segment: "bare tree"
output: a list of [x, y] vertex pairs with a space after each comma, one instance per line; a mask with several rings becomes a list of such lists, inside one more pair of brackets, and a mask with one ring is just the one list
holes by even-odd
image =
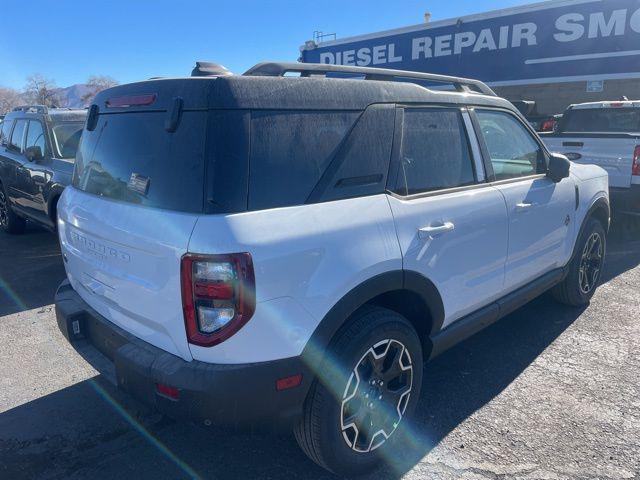
[[118, 85], [117, 81], [111, 77], [107, 76], [103, 76], [90, 76], [88, 79], [86, 84], [89, 89], [88, 93], [82, 96], [82, 100], [85, 105], [89, 105], [93, 100], [98, 93], [108, 88]]
[[19, 93], [14, 89], [6, 87], [0, 87], [0, 116], [9, 112], [15, 107], [22, 103]]
[[54, 81], [39, 74], [35, 74], [28, 77], [24, 90], [25, 97], [30, 103], [48, 106], [48, 107], [59, 106], [60, 102], [57, 93], [57, 87]]

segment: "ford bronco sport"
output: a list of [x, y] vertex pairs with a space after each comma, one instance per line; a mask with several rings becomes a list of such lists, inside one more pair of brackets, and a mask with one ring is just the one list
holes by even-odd
[[[314, 462], [338, 474], [357, 474], [373, 468], [402, 442], [420, 395], [424, 362], [552, 288], [557, 299], [571, 305], [586, 305], [598, 285], [610, 218], [606, 172], [597, 166], [572, 164], [562, 155], [551, 155], [515, 108], [478, 81], [418, 73], [327, 65], [264, 63], [239, 76], [232, 75], [154, 80], [115, 87], [100, 93], [90, 109], [77, 156], [73, 182], [60, 199], [58, 227], [67, 277], [55, 296], [59, 328], [70, 342], [99, 350], [113, 363], [118, 386], [167, 415], [210, 425], [274, 424], [291, 428], [300, 446]], [[436, 83], [450, 84], [451, 90], [431, 88]]]
[[53, 230], [56, 225], [56, 210], [57, 202], [64, 188], [71, 180], [75, 155], [86, 115], [86, 111], [81, 109], [54, 109], [39, 105], [17, 107], [7, 115], [0, 128], [0, 229], [8, 233], [16, 234], [24, 232], [27, 218]]

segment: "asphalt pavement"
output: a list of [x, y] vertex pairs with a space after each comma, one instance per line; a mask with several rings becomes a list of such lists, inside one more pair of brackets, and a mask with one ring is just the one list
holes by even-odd
[[[621, 223], [615, 225], [608, 246], [604, 282], [587, 308], [578, 310], [557, 304], [546, 294], [428, 364], [417, 417], [406, 442], [404, 456], [370, 478], [497, 479], [640, 479], [640, 230]], [[118, 391], [62, 338], [58, 331], [51, 302], [64, 273], [56, 236], [31, 226], [25, 235], [16, 237], [0, 234], [0, 479], [41, 478], [45, 479], [118, 478], [163, 479], [185, 478], [310, 479], [334, 478], [305, 458], [290, 435], [228, 432], [181, 423], [159, 416]]]

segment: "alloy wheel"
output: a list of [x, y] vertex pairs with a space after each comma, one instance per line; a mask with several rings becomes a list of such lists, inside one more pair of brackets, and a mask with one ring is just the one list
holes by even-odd
[[8, 223], [8, 206], [6, 201], [6, 197], [3, 191], [1, 189], [0, 192], [0, 226], [6, 226]]
[[603, 259], [603, 243], [601, 235], [597, 232], [593, 232], [587, 241], [583, 250], [579, 270], [579, 285], [580, 289], [583, 294], [589, 294], [596, 286], [601, 272]]
[[405, 346], [399, 340], [387, 339], [377, 343], [364, 353], [352, 371], [343, 394], [341, 409], [341, 426], [343, 438], [349, 447], [356, 452], [367, 453], [379, 447], [394, 433], [403, 417], [410, 398], [413, 382], [413, 369], [411, 356]]

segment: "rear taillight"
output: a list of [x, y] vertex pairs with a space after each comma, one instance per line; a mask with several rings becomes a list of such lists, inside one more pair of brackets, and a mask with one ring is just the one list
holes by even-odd
[[556, 123], [555, 119], [549, 119], [542, 122], [540, 129], [540, 131], [544, 132], [548, 132], [553, 131]]
[[633, 158], [632, 171], [632, 175], [635, 176], [640, 176], [640, 145], [639, 145], [635, 147]]
[[182, 257], [181, 272], [182, 296], [184, 317], [188, 341], [196, 345], [209, 347], [221, 343], [236, 333], [251, 317], [255, 310], [255, 280], [252, 259], [249, 253], [218, 255], [186, 255]]

